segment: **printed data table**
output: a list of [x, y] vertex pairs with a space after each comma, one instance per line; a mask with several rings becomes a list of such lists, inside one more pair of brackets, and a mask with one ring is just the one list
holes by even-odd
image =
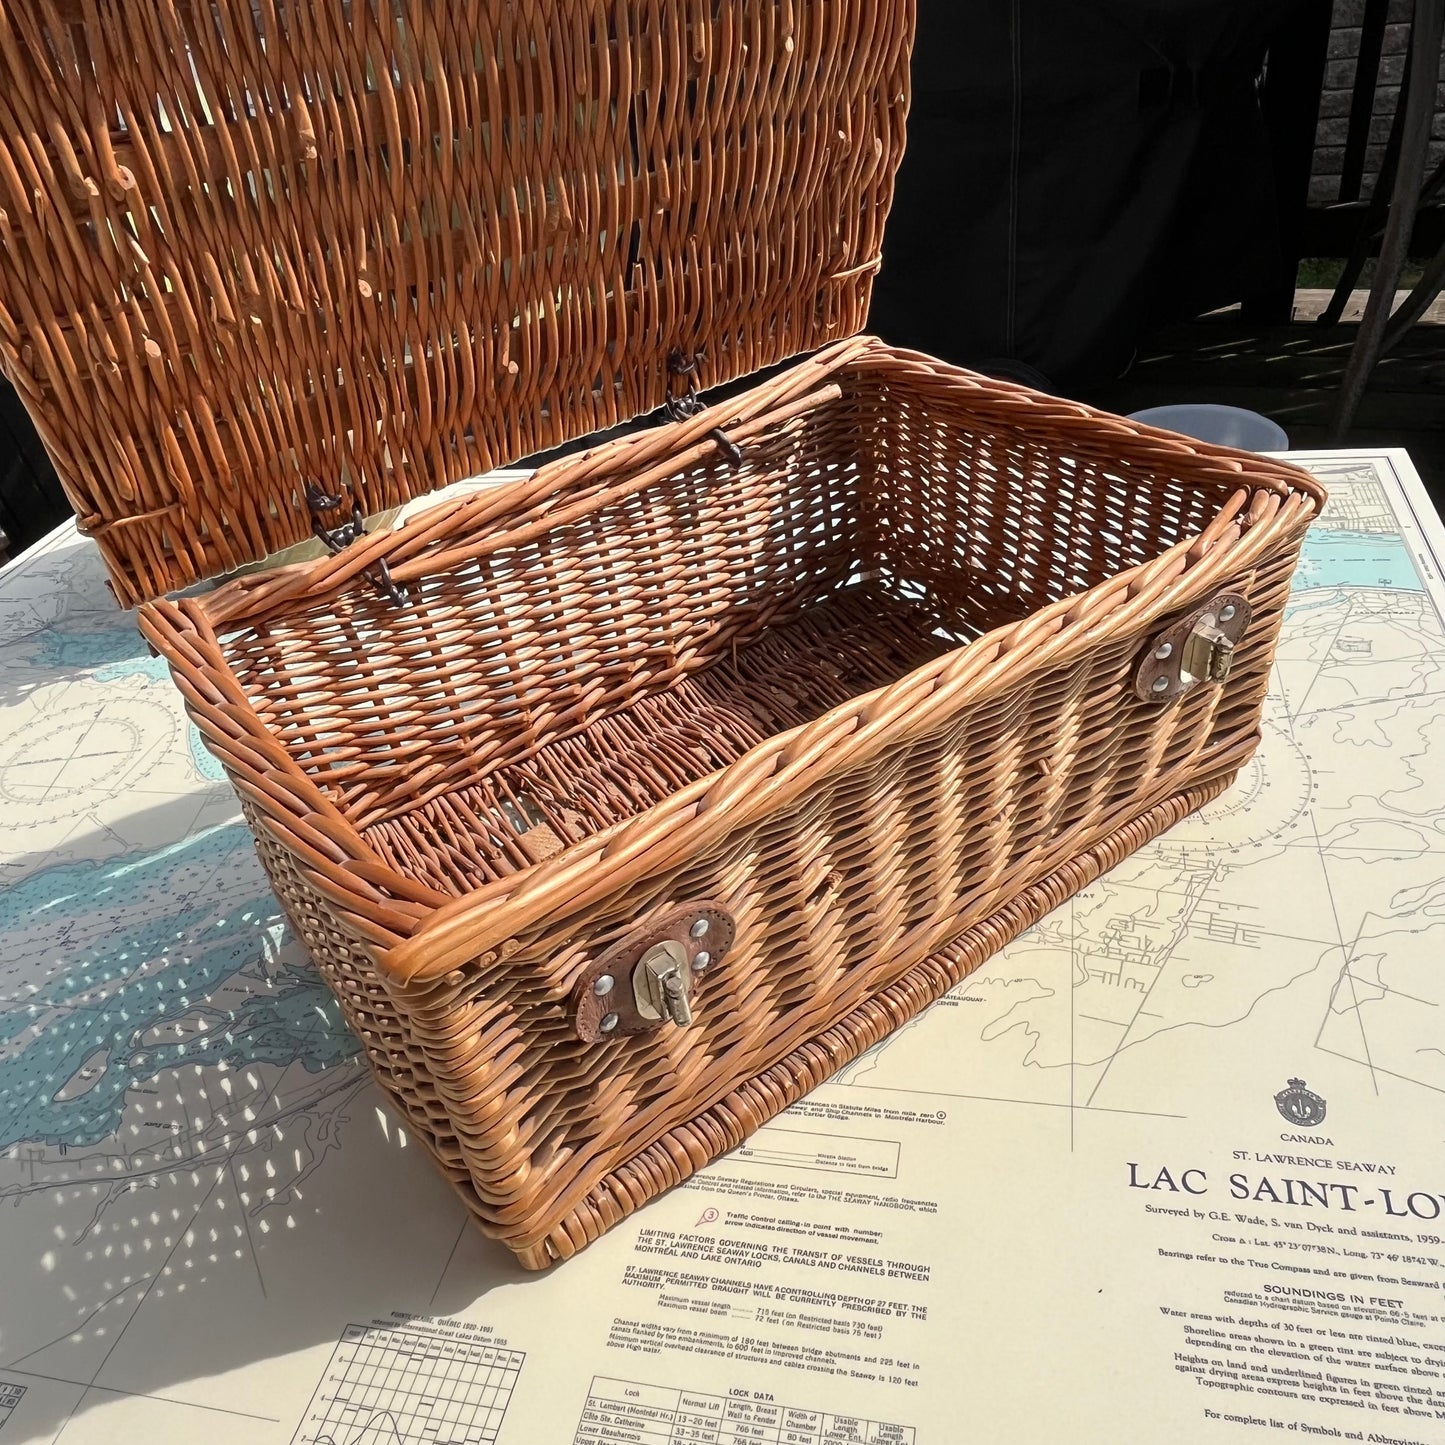
[[807, 1409], [740, 1391], [727, 1396], [594, 1376], [573, 1445], [613, 1445], [613, 1441], [639, 1445], [915, 1445], [915, 1430], [905, 1425]]

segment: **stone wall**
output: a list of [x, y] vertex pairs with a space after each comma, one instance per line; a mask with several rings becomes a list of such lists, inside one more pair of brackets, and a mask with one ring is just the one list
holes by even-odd
[[[1339, 198], [1339, 185], [1345, 146], [1366, 0], [1335, 0], [1332, 27], [1316, 140], [1310, 195], [1311, 205], [1331, 204]], [[1370, 196], [1398, 100], [1410, 26], [1411, 0], [1390, 0], [1379, 71], [1361, 197]], [[1441, 54], [1436, 69], [1438, 86], [1430, 164], [1437, 164], [1445, 155], [1445, 54]]]

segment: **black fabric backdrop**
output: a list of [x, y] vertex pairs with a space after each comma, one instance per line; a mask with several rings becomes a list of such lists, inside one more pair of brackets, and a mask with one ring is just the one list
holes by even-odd
[[1063, 390], [1109, 379], [1125, 370], [1142, 335], [1164, 321], [1248, 298], [1268, 283], [1279, 254], [1271, 165], [1256, 85], [1269, 38], [1297, 7], [1296, 0], [920, 0], [913, 110], [869, 326], [886, 339], [967, 366], [1021, 361]]

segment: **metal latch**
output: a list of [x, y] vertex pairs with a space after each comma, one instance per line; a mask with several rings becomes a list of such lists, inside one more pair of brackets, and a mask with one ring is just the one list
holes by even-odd
[[633, 990], [637, 1011], [642, 1018], [653, 1021], [669, 1018], [676, 1024], [685, 1027], [692, 1023], [692, 1015], [688, 995], [689, 960], [686, 950], [676, 941], [670, 940], [654, 945], [640, 960], [633, 974]]
[[1190, 632], [1185, 642], [1181, 664], [1182, 674], [1194, 680], [1221, 683], [1227, 680], [1232, 667], [1235, 643], [1220, 627], [1201, 619]]
[[1153, 639], [1137, 669], [1135, 687], [1141, 699], [1167, 704], [1199, 684], [1223, 684], [1231, 674], [1237, 648], [1252, 618], [1250, 603], [1239, 593], [1221, 593]]
[[670, 908], [612, 944], [574, 979], [571, 1004], [577, 1038], [590, 1043], [659, 1031], [672, 1024], [685, 1028], [694, 1022], [695, 1011], [711, 998], [713, 1008], [732, 988], [725, 963], [735, 935], [735, 922], [729, 911], [714, 901], [700, 900]]

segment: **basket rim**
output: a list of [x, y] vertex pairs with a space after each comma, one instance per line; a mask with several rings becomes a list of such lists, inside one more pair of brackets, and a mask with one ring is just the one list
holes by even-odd
[[[142, 633], [167, 660], [202, 736], [230, 756], [229, 774], [264, 826], [307, 865], [310, 879], [353, 923], [379, 968], [395, 983], [424, 983], [471, 962], [506, 956], [507, 943], [551, 916], [586, 908], [777, 810], [841, 768], [858, 766], [879, 750], [943, 725], [954, 713], [1015, 683], [1026, 669], [1066, 662], [1105, 638], [1189, 605], [1253, 562], [1284, 534], [1305, 528], [1325, 503], [1326, 491], [1313, 476], [1290, 463], [1200, 442], [857, 336], [830, 346], [741, 398], [705, 410], [689, 422], [630, 436], [552, 463], [531, 477], [422, 510], [393, 531], [374, 534], [339, 555], [229, 582], [206, 596], [146, 602], [137, 614]], [[218, 633], [336, 596], [383, 556], [400, 579], [440, 571], [506, 543], [472, 530], [524, 509], [542, 527], [559, 525], [560, 501], [580, 490], [588, 511], [601, 504], [585, 485], [627, 471], [630, 490], [658, 456], [673, 457], [713, 429], [809, 391], [834, 372], [857, 363], [956, 387], [1018, 416], [1014, 425], [1063, 420], [1123, 443], [1132, 461], [1154, 458], [1238, 484], [1209, 526], [1144, 562], [982, 636], [805, 724], [772, 735], [734, 762], [542, 862], [455, 897], [394, 871], [264, 725], [225, 660]], [[438, 551], [438, 538], [471, 531], [471, 545]]]
[[[662, 472], [653, 466], [661, 459], [670, 471], [686, 463], [676, 455], [686, 446], [708, 455], [717, 447], [708, 434], [756, 424], [770, 409], [798, 402], [848, 366], [889, 367], [914, 378], [922, 374], [1017, 412], [1020, 430], [1037, 421], [1081, 423], [1096, 434], [1155, 444], [1148, 450], [1161, 461], [1173, 457], [1191, 469], [1204, 462], [1234, 473], [1240, 484], [1285, 495], [1303, 493], [1321, 510], [1328, 496], [1320, 481], [1297, 464], [1196, 439], [939, 360], [921, 352], [897, 348], [868, 333], [857, 333], [797, 359], [779, 374], [740, 395], [705, 407], [689, 420], [647, 428], [553, 460], [529, 475], [462, 496], [425, 502], [392, 529], [372, 531], [339, 554], [317, 557], [259, 571], [252, 569], [191, 593], [213, 626], [254, 625], [296, 607], [320, 605], [341, 594], [378, 561], [386, 560], [393, 578], [404, 583], [487, 554], [510, 542], [484, 530], [491, 523], [527, 510], [539, 515], [553, 500], [600, 480], [632, 471], [624, 490], [611, 489], [607, 501], [643, 488]], [[437, 554], [436, 541], [457, 531], [472, 534], [473, 543]], [[166, 597], [140, 602], [136, 612], [142, 617], [164, 607]], [[1145, 450], [1134, 446], [1134, 461], [1144, 458]], [[546, 516], [547, 526], [559, 525], [556, 515]]]

